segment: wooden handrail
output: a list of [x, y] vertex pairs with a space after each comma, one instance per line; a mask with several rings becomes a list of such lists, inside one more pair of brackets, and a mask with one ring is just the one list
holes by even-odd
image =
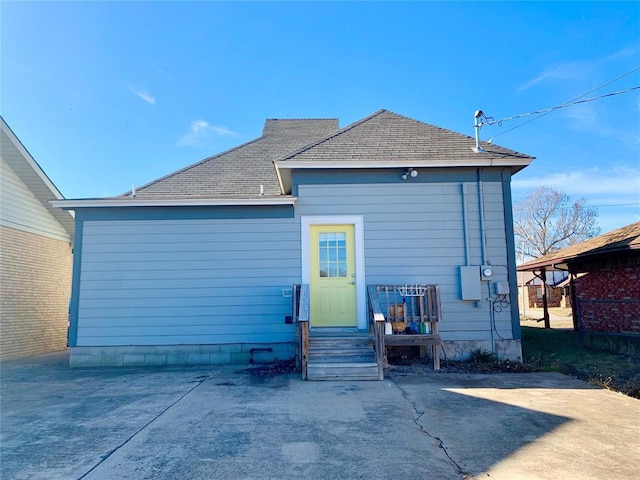
[[378, 376], [379, 380], [384, 380], [384, 368], [386, 364], [384, 336], [384, 325], [385, 317], [380, 308], [377, 288], [373, 285], [369, 285], [367, 288], [371, 325], [374, 335], [374, 343], [376, 355], [376, 361], [378, 368]]
[[[442, 342], [438, 330], [438, 323], [443, 320], [439, 285], [417, 285], [371, 285], [367, 286], [370, 316], [373, 330], [376, 334], [376, 349], [381, 345], [382, 355], [386, 367], [386, 346], [400, 346], [419, 345], [421, 349], [421, 356], [425, 347], [430, 347], [432, 352], [434, 369], [437, 370], [441, 367], [438, 349]], [[384, 320], [392, 322], [399, 322], [403, 330], [409, 323], [424, 324], [427, 331], [423, 333], [412, 335], [384, 335]], [[381, 340], [377, 339], [379, 332], [381, 332]]]
[[296, 325], [296, 339], [299, 340], [299, 346], [296, 358], [296, 365], [301, 371], [302, 380], [307, 380], [307, 372], [309, 349], [309, 323], [310, 301], [310, 292], [308, 283], [301, 285], [294, 285], [292, 291], [292, 299], [293, 319]]
[[[388, 321], [395, 322], [417, 322], [432, 323], [442, 321], [442, 313], [440, 295], [440, 287], [437, 285], [416, 285], [413, 290], [415, 293], [417, 288], [421, 294], [416, 294], [402, 295], [407, 290], [412, 290], [400, 285], [379, 285], [368, 287], [377, 290], [379, 304], [384, 304]], [[379, 310], [382, 312], [382, 306], [378, 305]]]
[[298, 322], [309, 322], [310, 304], [310, 289], [309, 284], [302, 284], [300, 287], [300, 298], [299, 303]]
[[368, 285], [367, 288], [369, 299], [369, 306], [372, 318], [376, 322], [380, 321], [385, 322], [385, 317], [380, 307], [379, 300], [379, 293], [377, 287], [374, 285]]

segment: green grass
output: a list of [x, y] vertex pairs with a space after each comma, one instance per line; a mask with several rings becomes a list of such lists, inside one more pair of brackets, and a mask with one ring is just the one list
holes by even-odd
[[581, 339], [579, 333], [571, 330], [548, 329], [529, 327], [522, 327], [522, 342], [524, 362], [542, 371], [556, 371], [574, 376], [600, 386], [621, 392], [636, 398], [640, 398], [640, 339], [636, 338], [599, 334], [586, 335]]

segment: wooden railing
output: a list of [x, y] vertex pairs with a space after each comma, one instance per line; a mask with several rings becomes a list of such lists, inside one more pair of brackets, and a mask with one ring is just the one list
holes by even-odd
[[296, 325], [296, 339], [298, 346], [296, 353], [296, 366], [301, 372], [302, 380], [307, 380], [308, 350], [309, 352], [309, 321], [310, 301], [309, 284], [303, 284], [301, 285], [294, 285], [292, 289], [292, 314], [293, 320]]
[[378, 291], [376, 287], [370, 284], [367, 288], [368, 298], [370, 325], [374, 338], [374, 344], [376, 355], [376, 360], [378, 367], [378, 376], [379, 380], [383, 380], [384, 376], [384, 368], [386, 365], [386, 360], [384, 340], [384, 326], [385, 318], [380, 308]]
[[[442, 319], [440, 288], [436, 285], [369, 285], [368, 291], [370, 318], [373, 330], [376, 334], [376, 354], [381, 356], [382, 362], [386, 367], [387, 361], [386, 348], [393, 346], [419, 346], [423, 357], [425, 347], [431, 347], [434, 370], [440, 369], [439, 347], [442, 339], [438, 333], [438, 324]], [[385, 322], [391, 322], [392, 332], [384, 332]]]

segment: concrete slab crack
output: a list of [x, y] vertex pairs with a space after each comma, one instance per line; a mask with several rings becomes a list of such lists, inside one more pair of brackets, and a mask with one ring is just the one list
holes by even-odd
[[418, 405], [411, 399], [406, 391], [397, 383], [391, 379], [389, 379], [401, 393], [403, 397], [411, 406], [416, 415], [413, 419], [413, 421], [420, 430], [423, 433], [437, 442], [439, 447], [444, 453], [449, 460], [455, 467], [463, 480], [474, 480], [473, 476], [463, 470], [461, 466], [454, 460], [448, 451], [442, 439], [432, 434], [425, 429], [424, 425], [420, 421], [426, 412], [418, 407]]
[[92, 472], [117, 451], [126, 445], [140, 433], [175, 405], [201, 385], [216, 372], [210, 374], [196, 377], [194, 381], [195, 385], [189, 389], [166, 407], [120, 444], [105, 454], [101, 456], [101, 460], [81, 476], [77, 478], [79, 480], [83, 479]]

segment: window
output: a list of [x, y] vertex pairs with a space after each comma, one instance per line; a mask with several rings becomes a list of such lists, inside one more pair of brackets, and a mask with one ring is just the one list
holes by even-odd
[[319, 277], [347, 277], [346, 248], [346, 232], [330, 232], [324, 233], [320, 232], [318, 237], [319, 247]]

